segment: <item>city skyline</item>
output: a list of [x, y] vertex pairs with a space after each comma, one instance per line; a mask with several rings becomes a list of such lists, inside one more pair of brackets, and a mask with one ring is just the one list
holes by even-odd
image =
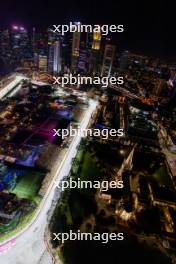
[[0, 259], [3, 264], [99, 264], [125, 264], [131, 262], [137, 264], [143, 263], [176, 264], [176, 50], [174, 5], [165, 0], [149, 2], [129, 1], [72, 1], [52, 1], [45, 3], [38, 1], [25, 2], [20, 0], [16, 3], [8, 0], [0, 7]]
[[[30, 28], [34, 26], [39, 29], [49, 27], [54, 24], [61, 24], [68, 23], [71, 21], [80, 21], [85, 24], [113, 24], [115, 23], [124, 24], [125, 28], [123, 36], [113, 34], [113, 39], [117, 45], [126, 49], [130, 49], [135, 52], [141, 52], [153, 56], [159, 57], [172, 62], [176, 59], [175, 49], [174, 24], [174, 3], [171, 4], [169, 1], [161, 0], [163, 1], [156, 1], [152, 3], [136, 1], [131, 2], [118, 1], [117, 4], [113, 1], [107, 2], [90, 2], [85, 5], [80, 1], [80, 2], [67, 1], [66, 3], [53, 1], [52, 4], [46, 3], [43, 5], [41, 1], [25, 3], [23, 1], [2, 3], [1, 10], [1, 26], [8, 26], [15, 23], [18, 23]], [[8, 17], [3, 15], [8, 12]]]

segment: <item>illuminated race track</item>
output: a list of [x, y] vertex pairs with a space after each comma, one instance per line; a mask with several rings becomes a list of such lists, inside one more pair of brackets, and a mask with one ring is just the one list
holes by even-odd
[[[57, 188], [54, 182], [58, 182], [62, 180], [66, 175], [68, 175], [71, 168], [72, 160], [75, 156], [82, 137], [78, 133], [72, 140], [68, 149], [60, 164], [58, 166], [56, 170], [55, 174], [47, 191], [32, 221], [23, 230], [13, 237], [6, 241], [0, 244], [0, 254], [1, 263], [8, 264], [33, 264], [46, 263], [48, 264], [53, 263], [51, 255], [47, 251], [46, 244], [44, 239], [45, 229], [48, 223], [47, 220], [48, 215], [47, 214], [50, 209], [52, 205], [52, 201], [54, 197], [55, 189]], [[91, 116], [97, 105], [97, 102], [93, 100], [90, 100], [89, 105], [80, 124], [80, 128], [84, 129], [88, 126]], [[41, 260], [42, 255], [43, 256], [42, 263]]]
[[124, 88], [124, 87], [113, 85], [109, 85], [109, 88], [114, 90], [118, 92], [121, 92], [123, 95], [133, 99], [141, 99], [141, 97], [140, 97]]
[[25, 77], [25, 76], [17, 74], [18, 75], [14, 76], [14, 80], [12, 81], [11, 82], [0, 89], [0, 99], [1, 99], [6, 96], [14, 90], [16, 91], [14, 92], [18, 91], [16, 90], [22, 88], [20, 87], [19, 86], [20, 82], [25, 79], [29, 79]]

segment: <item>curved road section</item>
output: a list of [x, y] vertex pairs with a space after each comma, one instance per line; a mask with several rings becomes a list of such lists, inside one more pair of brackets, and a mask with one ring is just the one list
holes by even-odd
[[[75, 156], [82, 137], [78, 134], [72, 140], [69, 147], [62, 160], [59, 164], [56, 170], [55, 174], [47, 191], [33, 219], [27, 227], [26, 227], [16, 235], [8, 240], [0, 244], [0, 254], [1, 263], [8, 264], [37, 264], [41, 263], [43, 264], [47, 263], [48, 264], [53, 263], [52, 256], [48, 253], [46, 244], [44, 239], [45, 229], [47, 225], [48, 212], [52, 206], [52, 201], [54, 198], [55, 191], [57, 187], [56, 186], [55, 181], [57, 183], [63, 179], [63, 177], [69, 174], [71, 168], [72, 160]], [[97, 105], [97, 101], [89, 100], [89, 105], [86, 111], [80, 124], [80, 128], [83, 129], [87, 128], [92, 114], [95, 110]]]

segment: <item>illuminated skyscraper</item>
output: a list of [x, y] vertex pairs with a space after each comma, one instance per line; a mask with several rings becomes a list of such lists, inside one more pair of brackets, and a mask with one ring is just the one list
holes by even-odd
[[17, 65], [21, 62], [21, 60], [26, 58], [30, 58], [31, 55], [30, 50], [29, 39], [27, 31], [24, 27], [13, 25], [11, 31], [11, 45], [13, 53], [13, 55], [16, 61]]
[[101, 37], [101, 32], [94, 32], [93, 34], [93, 38], [92, 49], [95, 50], [99, 50], [100, 49]]
[[59, 73], [61, 70], [61, 40], [60, 36], [54, 33], [49, 31], [48, 36], [48, 67], [48, 71], [52, 73]]
[[[80, 38], [80, 32], [77, 31], [73, 33], [72, 48], [72, 56], [78, 57], [79, 55]], [[74, 23], [77, 25], [81, 24], [80, 23], [80, 22], [75, 23], [77, 22]]]
[[61, 44], [59, 40], [55, 42], [54, 45], [54, 58], [53, 71], [58, 73], [59, 72], [61, 71]]
[[114, 58], [115, 52], [115, 46], [110, 44], [107, 44], [105, 47], [104, 55], [103, 59], [103, 63], [101, 72], [101, 76], [104, 77], [110, 77], [111, 72]]
[[37, 45], [36, 40], [37, 42], [36, 37], [36, 31], [35, 27], [33, 27], [32, 32], [32, 48], [33, 56], [37, 51]]
[[9, 71], [13, 69], [12, 52], [10, 46], [10, 39], [9, 30], [8, 29], [0, 31], [0, 72], [1, 74], [5, 74], [9, 72]]
[[47, 56], [45, 56], [39, 55], [38, 60], [38, 66], [39, 70], [43, 72], [47, 72]]
[[[73, 33], [72, 46], [72, 54], [71, 69], [73, 73], [77, 71], [77, 67], [79, 54], [80, 44], [80, 32], [77, 31]], [[81, 23], [79, 22], [75, 22], [76, 25], [78, 25]]]
[[90, 73], [93, 73], [91, 74], [95, 75], [100, 73], [100, 59], [101, 51], [100, 53], [101, 37], [102, 37], [100, 32], [94, 32], [93, 35], [92, 43], [90, 53], [90, 60], [89, 69]]
[[33, 29], [32, 34], [32, 45], [33, 57], [34, 63], [37, 68], [39, 67], [39, 56], [44, 56], [48, 57], [48, 36], [47, 32], [44, 31], [40, 32], [36, 31], [34, 27]]
[[6, 56], [7, 56], [10, 51], [10, 38], [9, 31], [7, 28], [6, 30], [0, 31], [0, 51], [1, 55]]
[[81, 48], [83, 49], [80, 49], [80, 54], [78, 62], [78, 70], [81, 72], [87, 72], [87, 52], [85, 48]]
[[125, 50], [122, 54], [120, 58], [120, 70], [123, 71], [127, 70], [130, 64], [131, 58], [130, 60], [131, 55], [129, 51]]

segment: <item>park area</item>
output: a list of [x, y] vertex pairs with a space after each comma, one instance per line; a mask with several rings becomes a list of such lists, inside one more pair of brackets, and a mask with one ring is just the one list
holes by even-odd
[[[60, 232], [65, 232], [69, 228], [74, 229], [82, 224], [87, 217], [91, 214], [96, 212], [96, 204], [94, 196], [96, 190], [92, 189], [80, 189], [77, 188], [73, 189], [65, 190], [55, 211], [52, 222], [54, 230]], [[89, 147], [82, 143], [79, 148], [76, 156], [73, 162], [71, 172], [69, 176], [76, 180], [79, 178], [85, 181], [94, 181], [98, 179], [101, 175], [101, 173], [98, 162]]]
[[11, 192], [17, 195], [17, 197], [22, 198], [33, 199], [37, 196], [44, 176], [41, 172], [31, 171], [29, 170], [24, 173], [24, 175], [20, 176], [15, 187]]

